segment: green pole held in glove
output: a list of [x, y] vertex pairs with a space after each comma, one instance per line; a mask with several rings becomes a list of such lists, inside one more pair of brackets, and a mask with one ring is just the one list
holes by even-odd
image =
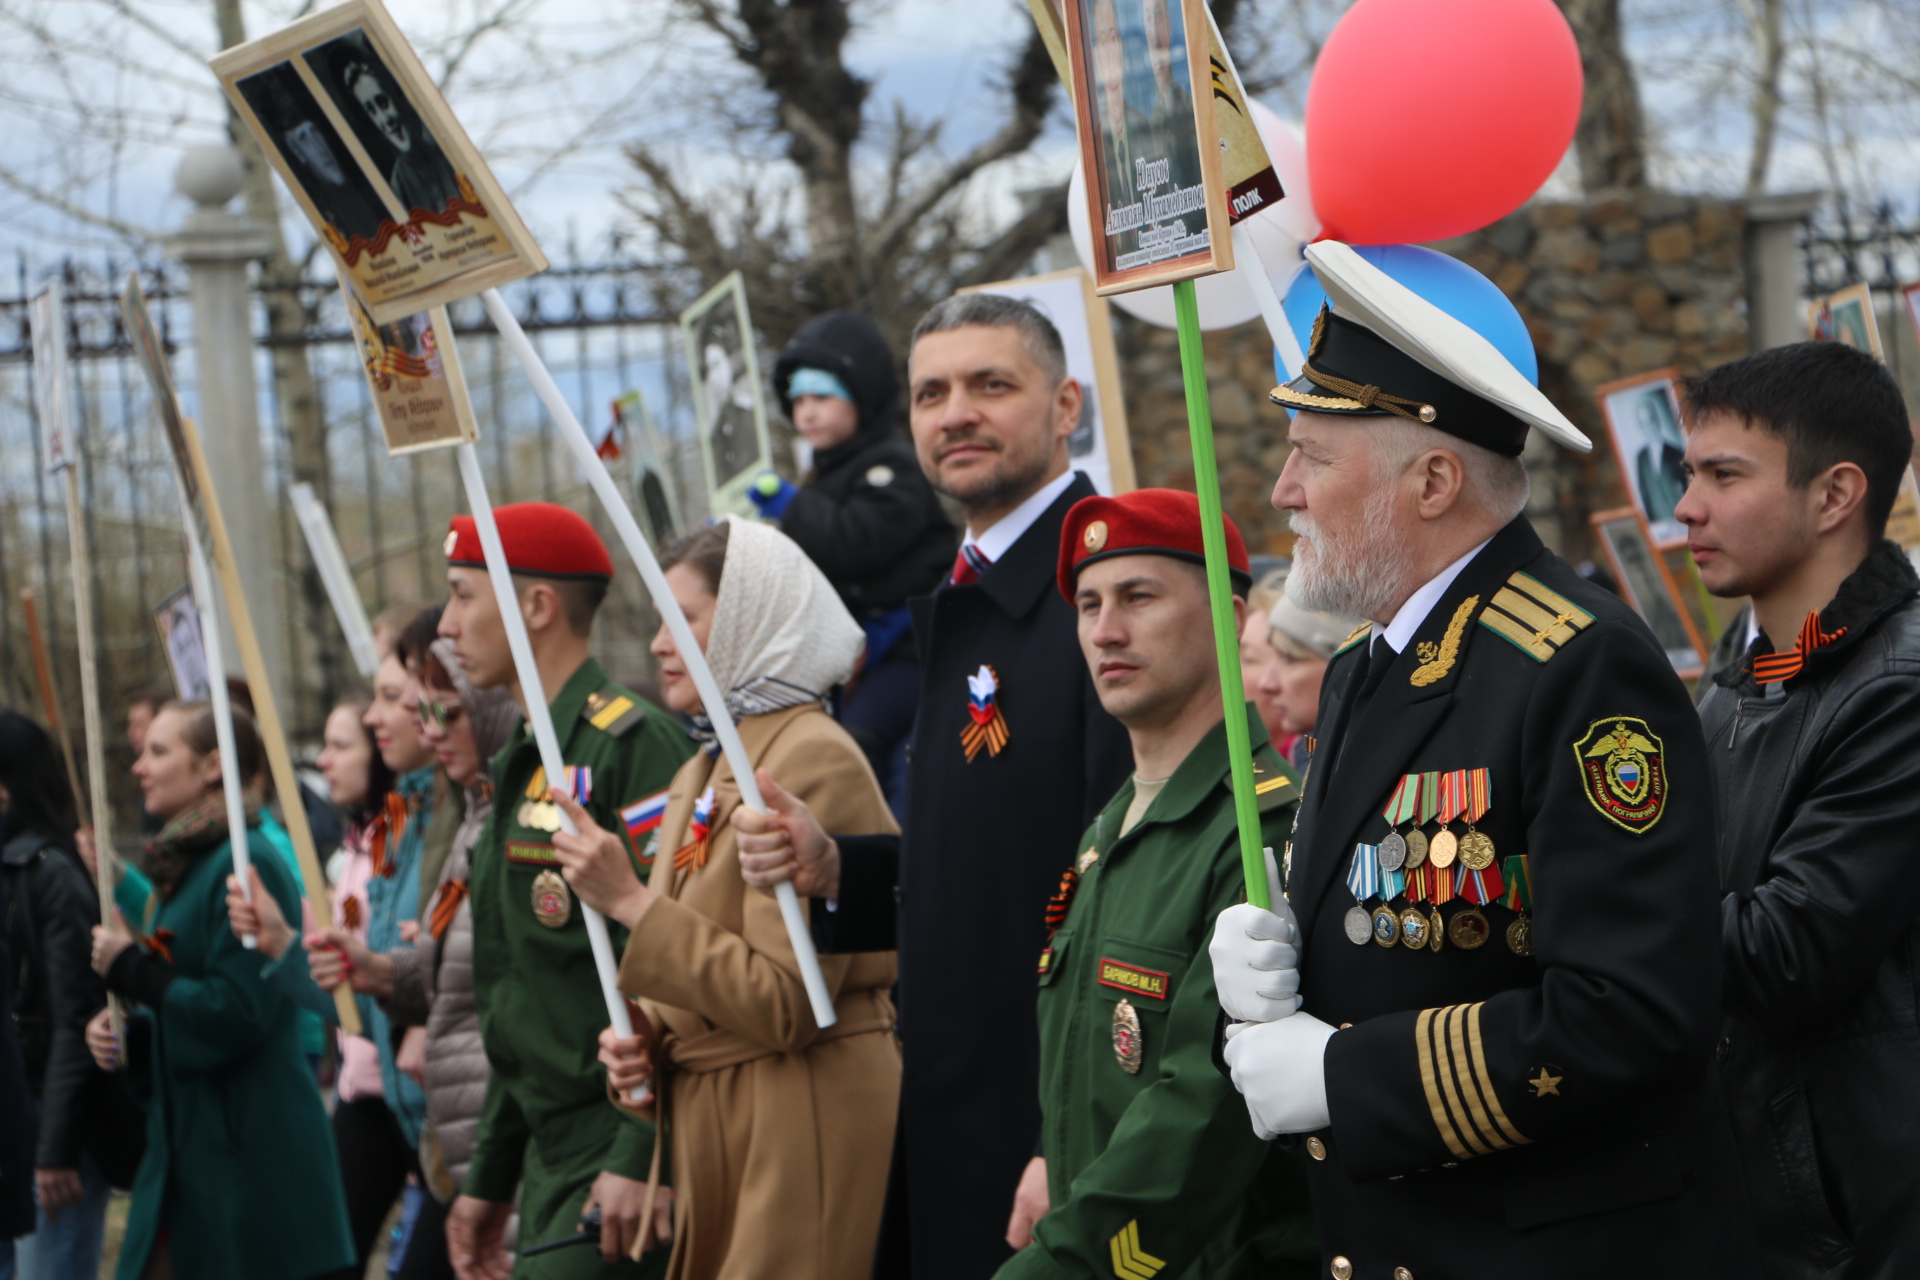
[[1253, 772], [1250, 735], [1243, 709], [1246, 700], [1239, 662], [1221, 498], [1194, 282], [1184, 279], [1172, 285], [1200, 513], [1208, 593], [1215, 638], [1238, 832], [1248, 902], [1266, 910], [1271, 908]]

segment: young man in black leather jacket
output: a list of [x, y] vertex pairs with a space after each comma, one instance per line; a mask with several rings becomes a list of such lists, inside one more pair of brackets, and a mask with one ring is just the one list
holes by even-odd
[[797, 490], [781, 481], [755, 492], [756, 501], [822, 570], [867, 634], [867, 654], [838, 717], [864, 748], [897, 814], [902, 811], [902, 757], [919, 699], [920, 670], [905, 601], [932, 593], [952, 568], [960, 538], [917, 460], [911, 440], [898, 429], [899, 381], [895, 359], [873, 321], [853, 311], [835, 311], [818, 317], [802, 327], [774, 364], [773, 383], [782, 408], [812, 448], [813, 466]]
[[1717, 1052], [1767, 1277], [1845, 1280], [1920, 1275], [1920, 1144], [1920, 1015], [1920, 578], [1885, 530], [1914, 448], [1900, 390], [1878, 359], [1836, 342], [1778, 347], [1723, 366], [1688, 383], [1690, 488], [1676, 510], [1709, 591], [1752, 600], [1730, 662], [1715, 672], [1700, 706], [1719, 808], [1725, 1020]]

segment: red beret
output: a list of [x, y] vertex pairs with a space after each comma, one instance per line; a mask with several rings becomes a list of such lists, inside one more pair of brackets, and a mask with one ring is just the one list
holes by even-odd
[[[1194, 493], [1167, 489], [1141, 489], [1116, 497], [1094, 496], [1080, 500], [1070, 509], [1062, 529], [1058, 566], [1058, 586], [1063, 596], [1072, 603], [1079, 570], [1090, 563], [1122, 555], [1149, 554], [1168, 556], [1201, 565], [1205, 565], [1198, 498]], [[1231, 518], [1223, 516], [1230, 574], [1236, 593], [1244, 596], [1252, 584], [1247, 545]]]
[[[613, 576], [613, 565], [608, 550], [586, 519], [571, 510], [548, 502], [524, 502], [497, 507], [493, 513], [510, 570], [514, 572], [553, 579], [592, 579], [607, 581]], [[468, 514], [452, 517], [445, 547], [448, 565], [485, 568], [481, 543], [474, 518]]]

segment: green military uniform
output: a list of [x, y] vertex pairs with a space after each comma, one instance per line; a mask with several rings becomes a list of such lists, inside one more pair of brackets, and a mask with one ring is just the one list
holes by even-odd
[[[1076, 866], [1061, 887], [1070, 904], [1040, 961], [1041, 1091], [1051, 1210], [1034, 1230], [1034, 1243], [999, 1270], [998, 1279], [1094, 1276], [1125, 1279], [1313, 1275], [1319, 1255], [1301, 1158], [1295, 1150], [1255, 1138], [1242, 1100], [1214, 1062], [1219, 1017], [1208, 947], [1216, 915], [1245, 896], [1223, 722], [1190, 753], [1131, 830], [1120, 831], [1136, 789], [1126, 782], [1083, 838]], [[1298, 794], [1298, 778], [1271, 748], [1264, 726], [1248, 708], [1264, 840], [1277, 849], [1285, 840]]]
[[[615, 1108], [608, 1099], [596, 1038], [609, 1021], [579, 906], [561, 877], [550, 837], [558, 825], [533, 736], [524, 721], [492, 763], [495, 806], [472, 854], [471, 881], [475, 1001], [492, 1073], [464, 1193], [491, 1201], [510, 1201], [519, 1184], [522, 1248], [571, 1235], [591, 1184], [603, 1169], [641, 1181], [649, 1175], [654, 1126]], [[555, 695], [550, 707], [564, 760], [584, 772], [566, 781], [600, 827], [628, 832], [623, 814], [662, 794], [692, 749], [689, 739], [667, 716], [608, 679], [599, 662], [588, 659]], [[603, 1263], [594, 1249], [581, 1247], [520, 1261], [515, 1277], [634, 1277], [663, 1271], [666, 1250], [656, 1250], [645, 1265]], [[609, 921], [617, 956], [626, 932]]]

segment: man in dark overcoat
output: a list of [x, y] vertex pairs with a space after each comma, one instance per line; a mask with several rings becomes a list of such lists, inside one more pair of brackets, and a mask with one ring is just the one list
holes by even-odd
[[1307, 250], [1328, 295], [1301, 378], [1272, 396], [1293, 409], [1291, 454], [1274, 493], [1299, 538], [1287, 593], [1305, 607], [1371, 619], [1331, 661], [1295, 834], [1284, 858], [1287, 894], [1272, 913], [1244, 904], [1221, 913], [1211, 950], [1229, 1027], [1223, 1056], [1259, 1135], [1304, 1143], [1327, 1275], [1339, 1280], [1606, 1278], [1660, 1270], [1705, 1277], [1750, 1275], [1751, 1242], [1713, 1063], [1721, 975], [1712, 793], [1703, 743], [1687, 692], [1641, 619], [1544, 547], [1524, 516], [1529, 484], [1519, 457], [1529, 427], [1575, 450], [1591, 445], [1490, 342], [1335, 241]]
[[[1068, 465], [1068, 438], [1080, 416], [1081, 388], [1067, 373], [1061, 339], [1050, 322], [1027, 304], [993, 294], [959, 295], [933, 308], [916, 329], [909, 365], [910, 417], [920, 464], [937, 489], [960, 502], [968, 529], [948, 582], [911, 605], [923, 672], [902, 838], [838, 840], [830, 868], [809, 864], [795, 885], [812, 896], [817, 941], [830, 952], [898, 948], [904, 1070], [892, 1185], [875, 1275], [964, 1280], [990, 1275], [1022, 1245], [1045, 1204], [1045, 1167], [1041, 1157], [1035, 963], [1044, 942], [1045, 906], [1076, 853], [1076, 841], [1131, 771], [1126, 730], [1102, 709], [1080, 652], [1074, 612], [1053, 586], [1061, 528], [1069, 507], [1096, 490]], [[792, 874], [792, 847], [771, 854], [749, 828], [755, 815], [740, 814], [742, 868], [757, 885]], [[783, 801], [770, 794], [769, 828], [779, 823]]]

